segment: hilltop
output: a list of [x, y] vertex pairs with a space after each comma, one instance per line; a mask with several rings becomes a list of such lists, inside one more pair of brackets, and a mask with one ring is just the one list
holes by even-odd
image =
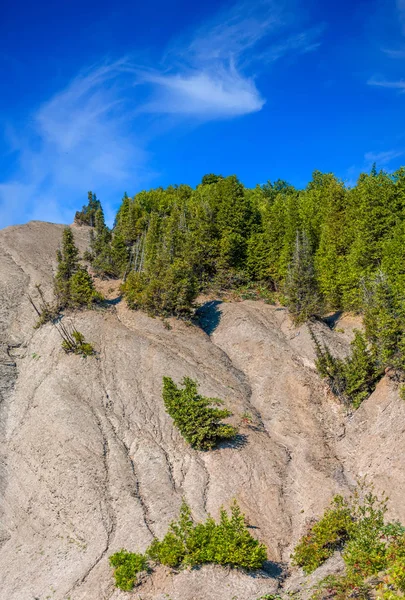
[[[289, 576], [289, 555], [310, 521], [319, 517], [335, 493], [347, 494], [358, 477], [366, 474], [391, 497], [390, 516], [405, 521], [405, 476], [401, 463], [405, 448], [405, 404], [399, 397], [396, 383], [385, 376], [356, 412], [348, 414], [316, 373], [314, 348], [306, 325], [295, 328], [285, 307], [247, 300], [230, 302], [208, 299], [199, 308], [200, 324], [171, 318], [166, 322], [129, 309], [114, 284], [100, 283], [110, 301], [105, 308], [64, 314], [93, 343], [98, 355], [88, 359], [63, 353], [59, 332], [49, 323], [34, 330], [36, 316], [26, 294], [36, 297], [36, 284], [41, 284], [45, 297], [52, 298], [52, 282], [63, 226], [34, 222], [0, 231], [0, 330], [1, 334], [0, 475], [0, 560], [2, 597], [12, 600], [39, 598], [90, 600], [127, 598], [190, 600], [197, 598], [255, 600], [282, 587], [294, 589], [303, 581], [297, 570]], [[162, 566], [129, 596], [114, 588], [108, 556], [123, 547], [143, 552], [155, 536], [163, 536], [170, 521], [177, 517], [183, 497], [197, 520], [204, 520], [209, 512], [216, 518], [221, 506], [228, 507], [235, 497], [247, 518], [251, 533], [267, 546], [269, 561], [263, 570], [253, 575], [212, 565], [174, 575]], [[210, 452], [193, 451], [174, 427], [162, 403], [161, 386], [165, 374], [180, 382], [185, 375], [197, 380], [204, 395], [223, 399], [241, 433], [238, 439]], [[316, 334], [342, 356], [348, 353], [354, 317], [343, 316], [333, 331], [320, 322], [316, 324]], [[90, 228], [71, 226], [76, 243], [82, 252], [88, 247]]]

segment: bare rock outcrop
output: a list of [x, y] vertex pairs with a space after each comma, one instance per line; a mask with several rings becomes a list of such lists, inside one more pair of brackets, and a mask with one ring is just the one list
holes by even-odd
[[[312, 344], [306, 327], [294, 330], [284, 309], [250, 301], [235, 303], [208, 302], [199, 310], [202, 327], [172, 320], [170, 330], [159, 320], [128, 309], [123, 302], [113, 302], [107, 310], [85, 311], [68, 316], [95, 346], [98, 357], [86, 359], [67, 355], [61, 350], [59, 333], [50, 323], [34, 331], [35, 316], [27, 298], [38, 282], [50, 296], [56, 251], [61, 238], [62, 226], [36, 222], [0, 231], [0, 591], [0, 597], [15, 600], [52, 598], [56, 600], [91, 600], [132, 598], [186, 600], [252, 600], [279, 589], [282, 566], [309, 521], [321, 513], [335, 492], [347, 492], [360, 472], [373, 472], [393, 498], [394, 511], [400, 516], [405, 483], [401, 469], [403, 407], [392, 384], [384, 382], [349, 422], [342, 407], [328, 394], [315, 371]], [[221, 506], [227, 507], [235, 497], [248, 518], [252, 533], [267, 545], [270, 561], [264, 572], [253, 575], [211, 566], [175, 574], [161, 567], [130, 595], [114, 589], [107, 557], [121, 547], [143, 552], [155, 536], [163, 536], [171, 519], [177, 517], [182, 498], [187, 500], [196, 519], [204, 519], [209, 513], [217, 517]], [[222, 398], [240, 429], [240, 438], [211, 452], [192, 451], [174, 428], [161, 399], [162, 376], [168, 375], [178, 382], [186, 375], [198, 380], [202, 394]], [[347, 350], [348, 340], [319, 323], [316, 328], [341, 352]], [[77, 242], [83, 250], [88, 242], [88, 228], [73, 228]], [[249, 412], [251, 423], [242, 418]]]

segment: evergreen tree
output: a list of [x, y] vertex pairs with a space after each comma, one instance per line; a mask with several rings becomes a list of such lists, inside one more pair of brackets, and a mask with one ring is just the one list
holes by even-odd
[[343, 375], [345, 383], [344, 393], [349, 402], [356, 408], [374, 391], [378, 378], [375, 368], [375, 364], [372, 356], [368, 349], [367, 342], [363, 334], [357, 330], [354, 339], [351, 344], [351, 354], [343, 363]]
[[79, 253], [74, 241], [72, 230], [68, 227], [64, 229], [62, 239], [62, 248], [57, 253], [58, 268], [54, 281], [54, 290], [58, 308], [61, 309], [68, 307], [75, 308], [85, 305], [89, 305], [95, 302], [99, 302], [102, 298], [100, 294], [96, 292], [92, 279], [85, 269], [79, 265]]
[[183, 380], [183, 389], [178, 388], [171, 378], [163, 377], [163, 398], [166, 409], [183, 436], [188, 443], [198, 450], [210, 450], [221, 440], [234, 438], [237, 432], [235, 428], [230, 425], [222, 423], [222, 419], [229, 417], [231, 413], [227, 409], [214, 408], [213, 405], [223, 404], [220, 400], [213, 398], [207, 398], [198, 394], [196, 382], [186, 376]]
[[293, 258], [288, 271], [285, 289], [290, 313], [295, 323], [300, 324], [304, 322], [314, 315], [318, 313], [321, 307], [321, 302], [318, 292], [313, 259], [308, 239], [305, 233], [297, 233], [294, 253]]
[[63, 232], [62, 239], [62, 248], [57, 251], [57, 258], [58, 266], [54, 286], [55, 295], [59, 306], [62, 308], [69, 303], [70, 293], [70, 283], [71, 277], [79, 270], [79, 259], [78, 261], [79, 252], [75, 244], [72, 230], [70, 228], [66, 227]]
[[81, 225], [86, 225], [94, 227], [96, 223], [96, 215], [97, 211], [101, 208], [101, 204], [95, 195], [90, 190], [88, 193], [88, 204], [82, 207], [82, 211], [77, 211], [74, 219], [75, 223]]
[[91, 264], [96, 274], [100, 276], [114, 276], [116, 273], [111, 246], [112, 235], [105, 223], [103, 209], [100, 207], [95, 214], [95, 227], [93, 235], [90, 242], [91, 254]]
[[203, 185], [209, 185], [215, 183], [217, 183], [220, 179], [224, 179], [222, 175], [216, 175], [212, 173], [211, 173], [203, 176], [201, 183]]
[[402, 342], [405, 330], [404, 305], [396, 295], [385, 274], [380, 272], [372, 281], [364, 285], [364, 303], [365, 307], [364, 320], [366, 336], [371, 345], [373, 354], [377, 367], [380, 371], [388, 367], [401, 367], [404, 359], [402, 355]]

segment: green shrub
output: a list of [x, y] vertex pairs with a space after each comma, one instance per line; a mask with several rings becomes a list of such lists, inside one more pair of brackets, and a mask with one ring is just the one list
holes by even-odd
[[405, 593], [405, 535], [402, 530], [402, 535], [394, 538], [387, 551], [387, 565], [388, 563], [387, 573], [390, 581], [400, 592]]
[[62, 346], [66, 353], [73, 353], [85, 357], [94, 355], [95, 351], [93, 345], [90, 343], [86, 342], [83, 334], [75, 329], [75, 328], [70, 332], [65, 328], [59, 330], [61, 331], [63, 337]]
[[194, 524], [189, 507], [183, 503], [178, 521], [171, 524], [168, 532], [162, 541], [154, 540], [148, 551], [150, 558], [162, 564], [173, 567], [199, 565], [209, 563], [244, 568], [251, 570], [261, 568], [267, 559], [266, 547], [251, 536], [245, 524], [245, 519], [235, 501], [231, 508], [231, 517], [225, 510], [221, 510], [220, 522], [217, 524], [210, 516], [205, 523]]
[[185, 261], [179, 259], [168, 265], [163, 265], [155, 273], [131, 271], [123, 287], [127, 302], [130, 308], [143, 309], [150, 313], [166, 316], [173, 315], [188, 315], [198, 292], [196, 280], [191, 270]]
[[182, 383], [185, 389], [179, 389], [170, 377], [163, 377], [163, 399], [167, 412], [173, 419], [175, 424], [187, 442], [194, 448], [201, 450], [208, 450], [213, 448], [220, 440], [231, 439], [237, 434], [236, 428], [228, 424], [224, 424], [220, 420], [232, 416], [231, 412], [226, 409], [212, 408], [213, 404], [222, 404], [221, 400], [214, 398], [206, 398], [197, 393], [197, 383], [190, 378], [185, 377]]
[[[367, 599], [379, 597], [385, 600], [395, 600], [403, 597], [405, 590], [405, 528], [397, 522], [385, 524], [384, 520], [387, 509], [387, 497], [380, 498], [374, 494], [373, 487], [363, 480], [351, 498], [346, 502], [340, 497], [335, 498], [334, 503], [338, 503], [337, 512], [344, 511], [343, 530], [346, 526], [346, 533], [342, 535], [338, 544], [339, 533], [336, 525], [340, 520], [334, 507], [328, 510], [320, 521], [313, 526], [308, 534], [301, 539], [292, 556], [294, 564], [301, 566], [308, 575], [319, 566], [337, 549], [343, 546], [342, 554], [346, 569], [342, 575], [329, 575], [317, 585], [312, 596], [312, 600], [321, 600], [332, 597], [338, 600], [346, 600], [350, 598], [360, 598]], [[344, 522], [347, 518], [347, 526]]]
[[302, 567], [306, 574], [310, 574], [315, 570], [340, 547], [348, 538], [349, 532], [353, 526], [353, 521], [350, 508], [346, 500], [341, 496], [336, 496], [322, 518], [318, 521], [302, 539], [296, 547], [292, 556], [293, 564]]
[[356, 491], [351, 499], [351, 512], [354, 522], [351, 532], [343, 553], [343, 557], [349, 573], [357, 574], [366, 577], [376, 574], [386, 568], [387, 564], [386, 552], [387, 546], [384, 536], [385, 531], [384, 518], [387, 508], [387, 498], [379, 499], [373, 492], [372, 486], [368, 486], [363, 482]]
[[69, 284], [69, 306], [74, 307], [86, 306], [89, 307], [93, 304], [103, 300], [102, 295], [95, 290], [93, 281], [89, 273], [84, 269], [80, 269], [72, 275]]
[[331, 390], [338, 397], [346, 404], [354, 408], [358, 408], [363, 400], [367, 398], [374, 390], [381, 374], [377, 369], [365, 337], [360, 331], [355, 330], [355, 336], [351, 344], [351, 353], [346, 359], [341, 359], [333, 356], [326, 345], [321, 346], [314, 333], [310, 326], [310, 333], [315, 345], [316, 358], [315, 365], [321, 377], [326, 379]]
[[357, 598], [360, 600], [370, 600], [370, 595], [371, 585], [364, 581], [361, 576], [356, 576], [343, 574], [341, 575], [329, 575], [323, 579], [314, 587], [314, 591], [311, 597], [311, 600], [324, 600], [327, 598], [334, 598], [334, 600], [347, 600], [350, 598]]
[[251, 536], [246, 526], [244, 517], [235, 501], [231, 507], [230, 517], [225, 510], [221, 510], [220, 522], [216, 524], [212, 517], [208, 517], [205, 523], [195, 524], [192, 518], [190, 509], [186, 503], [182, 502], [179, 519], [171, 523], [168, 531], [162, 540], [155, 539], [144, 555], [131, 553], [124, 550], [118, 552], [110, 557], [110, 564], [115, 567], [114, 574], [116, 586], [123, 590], [129, 591], [135, 586], [137, 574], [141, 571], [149, 570], [148, 559], [160, 564], [173, 568], [201, 565], [208, 563], [244, 568], [249, 570], [261, 568], [267, 559], [267, 554], [265, 546]]
[[110, 558], [110, 563], [114, 568], [114, 575], [116, 587], [126, 591], [132, 590], [137, 580], [137, 574], [148, 569], [147, 560], [144, 555], [135, 553], [128, 552], [122, 549], [122, 550], [114, 554]]

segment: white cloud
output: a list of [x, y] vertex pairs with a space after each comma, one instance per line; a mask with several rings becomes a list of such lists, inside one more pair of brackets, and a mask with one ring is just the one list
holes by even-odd
[[385, 88], [401, 90], [401, 92], [405, 90], [405, 80], [399, 79], [401, 80], [391, 81], [383, 79], [379, 79], [375, 77], [371, 77], [367, 82], [368, 85], [376, 86]]
[[[280, 3], [275, 0], [250, 0], [237, 3], [227, 10], [218, 13], [186, 40], [178, 40], [163, 57], [161, 69], [135, 64], [128, 58], [95, 66], [80, 74], [31, 113], [24, 129], [9, 128], [10, 147], [18, 156], [18, 166], [12, 177], [0, 183], [0, 226], [33, 218], [67, 222], [86, 199], [88, 189], [95, 191], [101, 198], [107, 215], [113, 215], [113, 206], [125, 190], [132, 193], [153, 179], [154, 174], [146, 170], [148, 141], [181, 119], [198, 124], [212, 120], [238, 117], [260, 111], [266, 100], [257, 88], [256, 77], [258, 69], [290, 53], [300, 54], [318, 48], [321, 28], [299, 30], [296, 13], [288, 9], [289, 0]], [[155, 113], [160, 115], [159, 133], [153, 123]], [[177, 117], [162, 121], [163, 116]]]
[[405, 49], [393, 49], [383, 48], [382, 50], [385, 54], [391, 58], [396, 59], [401, 59], [405, 58]]
[[281, 41], [292, 27], [296, 27], [291, 13], [287, 9], [287, 4], [273, 0], [242, 1], [226, 11], [219, 12], [213, 19], [198, 30], [191, 40], [175, 44], [165, 56], [165, 61], [176, 64], [176, 69], [163, 72], [150, 72], [143, 75], [146, 81], [156, 86], [151, 100], [145, 108], [149, 111], [194, 116], [202, 120], [240, 116], [261, 110], [265, 101], [256, 86], [255, 79], [252, 75], [253, 65], [257, 68], [281, 58], [288, 53], [301, 54], [318, 48], [322, 27], [315, 27], [289, 35]]
[[124, 61], [99, 66], [79, 75], [63, 90], [39, 107], [31, 118], [32, 125], [26, 128], [23, 134], [14, 131], [13, 140], [14, 151], [19, 151], [19, 170], [10, 180], [0, 183], [0, 225], [33, 218], [43, 218], [56, 221], [71, 220], [74, 210], [79, 208], [78, 198], [82, 197], [85, 204], [87, 189], [102, 190], [107, 197], [116, 194], [119, 188], [123, 192], [127, 183], [137, 184], [146, 158], [145, 153], [132, 136], [131, 124], [126, 117], [127, 101], [121, 100], [132, 88], [132, 78], [128, 79]]
[[262, 108], [265, 102], [258, 91], [253, 80], [240, 75], [234, 66], [230, 65], [229, 69], [221, 68], [209, 71], [192, 71], [186, 74], [167, 75], [153, 74], [149, 75], [148, 81], [156, 86], [156, 92], [152, 100], [144, 107], [145, 111], [197, 116], [203, 119], [232, 117], [258, 111]]
[[402, 27], [402, 31], [405, 35], [405, 0], [396, 0], [396, 4], [399, 16], [400, 22]]
[[364, 159], [367, 166], [369, 166], [375, 162], [379, 166], [384, 166], [388, 164], [394, 160], [394, 159], [404, 155], [404, 151], [398, 150], [389, 150], [391, 151], [375, 152], [369, 152], [365, 154]]

